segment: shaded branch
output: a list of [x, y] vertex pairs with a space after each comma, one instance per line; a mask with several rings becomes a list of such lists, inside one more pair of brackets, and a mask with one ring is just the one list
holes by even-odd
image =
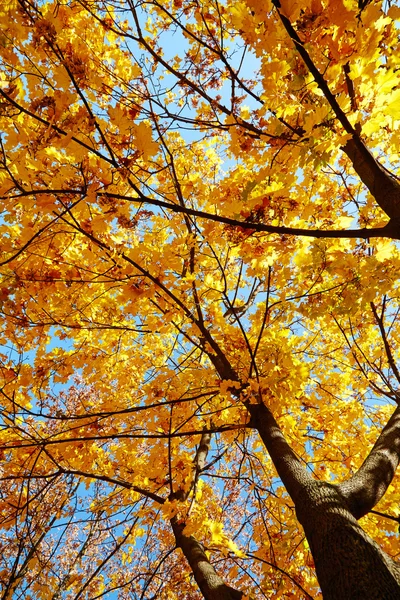
[[118, 486], [135, 491], [143, 496], [147, 497], [151, 499], [160, 504], [165, 504], [165, 499], [158, 495], [150, 491], [144, 489], [139, 486], [134, 485], [126, 481], [114, 478], [104, 475], [98, 475], [79, 470], [73, 469], [67, 469], [62, 467], [58, 465], [60, 470], [56, 473], [51, 474], [54, 475], [61, 475], [65, 474], [74, 475], [82, 477], [89, 479], [94, 479], [99, 481], [103, 481], [110, 484]]
[[398, 239], [400, 235], [400, 182], [386, 170], [370, 153], [361, 141], [364, 150], [360, 150], [360, 144], [356, 143], [355, 136], [352, 139], [348, 140], [342, 149], [351, 161], [354, 169], [362, 181], [366, 186], [380, 207], [391, 219], [387, 227], [391, 229], [393, 238]]
[[[263, 223], [255, 223], [248, 221], [241, 220], [207, 212], [168, 202], [151, 198], [141, 194], [137, 197], [133, 197], [109, 192], [98, 192], [98, 196], [103, 196], [127, 201], [139, 204], [146, 204], [159, 207], [170, 211], [225, 224], [254, 232], [260, 232], [273, 233], [281, 235], [290, 235], [304, 237], [339, 239], [366, 239], [379, 237], [383, 237], [395, 239], [400, 239], [400, 229], [398, 230], [393, 223], [389, 222], [382, 227], [341, 230], [308, 229], [282, 226], [276, 226]], [[55, 190], [47, 189], [45, 190], [32, 190], [10, 196], [2, 196], [0, 199], [20, 198], [32, 195], [49, 194], [73, 194], [82, 193], [82, 191], [72, 190]]]
[[397, 467], [400, 461], [400, 404], [392, 415], [369, 454], [357, 472], [348, 480], [338, 485], [338, 488], [345, 498], [352, 514], [358, 519], [368, 513], [379, 501], [384, 495], [394, 476]]
[[[186, 519], [184, 516], [176, 515], [170, 521], [177, 545], [182, 551], [191, 568], [195, 579], [205, 600], [240, 600], [243, 596], [242, 592], [228, 586], [217, 573], [214, 567], [210, 562], [201, 543], [192, 535], [185, 535], [184, 531], [186, 524]], [[193, 500], [195, 495], [198, 478], [205, 465], [211, 442], [211, 433], [205, 430], [202, 434], [199, 446], [196, 453], [193, 463], [194, 469], [193, 479], [190, 486], [187, 490], [180, 488], [170, 495], [170, 500], [178, 500], [182, 502], [188, 499], [189, 494], [193, 489]]]
[[375, 159], [364, 143], [359, 134], [360, 127], [352, 125], [330, 89], [325, 79], [315, 65], [302, 41], [290, 21], [280, 10], [280, 0], [273, 0], [282, 24], [305, 64], [346, 133], [351, 136], [342, 149], [351, 161], [354, 169], [382, 209], [391, 219], [390, 227], [391, 233], [390, 237], [398, 238], [400, 234], [400, 182]]
[[[378, 325], [382, 339], [384, 344], [386, 356], [389, 364], [397, 380], [398, 384], [400, 384], [400, 373], [397, 367], [388, 339], [383, 320], [384, 308], [382, 310], [382, 314], [380, 317], [378, 314], [375, 306], [373, 302], [371, 302], [370, 305], [375, 319]], [[396, 401], [400, 404], [400, 398], [396, 396]], [[385, 307], [385, 303], [383, 306]]]
[[[36, 441], [14, 441], [7, 445], [7, 443], [0, 445], [0, 450], [7, 450], [32, 447], [44, 447], [52, 445], [77, 442], [78, 441], [82, 442], [98, 440], [119, 439], [168, 439], [168, 437], [183, 437], [201, 434], [205, 431], [204, 430], [178, 431], [169, 433], [157, 434], [122, 433], [120, 434], [116, 433], [105, 435], [66, 437], [58, 439], [51, 439]], [[212, 433], [218, 433], [226, 431], [230, 431], [241, 430], [245, 428], [252, 427], [252, 423], [242, 423], [206, 430]]]
[[354, 229], [346, 230], [329, 230], [317, 229], [313, 230], [307, 229], [282, 226], [275, 226], [263, 223], [253, 223], [202, 211], [171, 203], [143, 196], [136, 198], [129, 197], [122, 195], [104, 192], [99, 194], [118, 199], [124, 199], [132, 202], [157, 206], [171, 211], [209, 220], [240, 228], [257, 232], [275, 233], [282, 235], [292, 235], [304, 237], [323, 238], [358, 238], [365, 239], [377, 237], [384, 237], [400, 239], [400, 230], [397, 230], [390, 222], [383, 227]]
[[[68, 136], [68, 133], [60, 127], [27, 109], [22, 105], [17, 102], [7, 94], [4, 90], [0, 88], [0, 95], [9, 103], [17, 109], [27, 115], [41, 123], [50, 129], [52, 129], [62, 136]], [[95, 148], [86, 143], [75, 136], [71, 136], [71, 140], [75, 142], [89, 151], [93, 153], [111, 165], [115, 166], [114, 161], [103, 154]]]
[[374, 514], [383, 518], [397, 522], [399, 525], [399, 530], [400, 528], [400, 516], [398, 517], [393, 516], [386, 513], [383, 513], [379, 511], [374, 510], [370, 510], [369, 512], [370, 514]]
[[302, 587], [300, 583], [285, 570], [281, 568], [277, 565], [266, 560], [254, 554], [250, 553], [246, 553], [246, 556], [253, 560], [258, 561], [271, 567], [279, 572], [290, 580], [304, 595], [307, 600], [313, 600], [313, 596], [312, 596]]

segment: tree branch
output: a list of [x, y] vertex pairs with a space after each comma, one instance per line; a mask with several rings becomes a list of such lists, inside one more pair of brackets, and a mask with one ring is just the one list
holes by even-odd
[[[8, 102], [18, 110], [29, 116], [34, 119], [46, 126], [47, 128], [52, 129], [62, 136], [68, 136], [67, 132], [58, 126], [38, 115], [29, 110], [22, 105], [17, 102], [8, 95], [0, 87], [0, 95]], [[99, 151], [95, 148], [86, 143], [75, 136], [71, 136], [71, 140], [72, 140], [108, 163], [116, 167], [114, 161], [104, 155]]]
[[394, 238], [398, 239], [400, 235], [400, 184], [370, 153], [361, 140], [359, 140], [365, 150], [361, 151], [359, 142], [357, 144], [354, 136], [341, 148], [351, 161], [354, 169], [362, 181], [366, 186], [382, 210], [389, 216], [391, 220], [389, 224]]
[[[384, 325], [383, 317], [384, 315], [385, 302], [384, 301], [383, 306], [381, 318], [378, 314], [375, 306], [373, 302], [371, 302], [370, 305], [375, 319], [378, 325], [384, 345], [385, 349], [386, 356], [389, 364], [399, 385], [400, 383], [400, 373], [397, 366], [391, 349], [386, 331]], [[400, 404], [400, 398], [396, 395], [396, 401]]]
[[390, 218], [392, 222], [389, 226], [393, 233], [389, 237], [399, 238], [400, 232], [400, 182], [376, 160], [365, 145], [359, 134], [360, 128], [352, 125], [330, 89], [325, 79], [315, 65], [303, 43], [290, 21], [280, 10], [281, 6], [279, 0], [272, 0], [276, 8], [281, 22], [305, 64], [343, 128], [351, 137], [341, 149], [350, 159], [354, 168], [361, 180], [366, 186], [382, 209]]
[[[379, 237], [383, 237], [395, 239], [400, 239], [400, 231], [391, 221], [382, 227], [341, 230], [308, 229], [283, 226], [277, 226], [261, 223], [241, 220], [203, 211], [172, 203], [148, 197], [141, 194], [137, 197], [133, 197], [109, 192], [98, 192], [98, 196], [103, 196], [123, 200], [139, 204], [146, 204], [159, 207], [170, 211], [225, 224], [254, 232], [258, 232], [275, 233], [281, 235], [290, 235], [304, 237], [311, 237], [319, 239], [327, 238], [332, 239], [366, 239]], [[0, 199], [17, 199], [31, 195], [52, 194], [82, 194], [82, 190], [43, 189], [45, 190], [32, 190], [13, 195], [1, 196]]]
[[285, 437], [282, 431], [268, 407], [263, 403], [252, 404], [248, 399], [244, 403], [251, 417], [250, 423], [257, 430], [286, 489], [295, 504], [301, 492], [304, 494], [305, 485], [313, 483], [313, 479], [287, 442]]
[[254, 223], [211, 213], [143, 196], [135, 198], [121, 195], [104, 192], [99, 194], [118, 199], [124, 199], [131, 202], [142, 204], [147, 204], [170, 210], [177, 213], [182, 213], [192, 216], [217, 222], [255, 232], [277, 233], [275, 234], [319, 238], [340, 238], [351, 239], [358, 238], [365, 239], [377, 237], [384, 237], [400, 239], [400, 229], [395, 228], [390, 222], [383, 227], [342, 230], [338, 230], [308, 229], [283, 226], [276, 226], [263, 223]]
[[203, 596], [207, 600], [239, 600], [243, 597], [243, 593], [225, 584], [222, 578], [216, 572], [209, 560], [202, 545], [192, 536], [186, 536], [184, 533], [185, 522], [179, 521], [176, 517], [170, 520], [177, 544], [181, 549], [189, 563], [196, 581]]
[[94, 479], [99, 481], [103, 481], [111, 484], [135, 491], [141, 495], [149, 498], [159, 504], [165, 504], [165, 499], [157, 494], [125, 481], [103, 475], [98, 475], [79, 470], [66, 468], [59, 466], [59, 474], [67, 474], [74, 475], [85, 478], [90, 479]]
[[375, 506], [385, 493], [394, 476], [397, 467], [400, 461], [400, 406], [398, 406], [379, 436], [377, 441], [358, 471], [348, 480], [337, 486], [345, 498], [354, 517], [358, 519], [365, 515]]
[[[242, 592], [228, 586], [217, 573], [214, 567], [210, 562], [201, 543], [192, 535], [189, 536], [185, 535], [184, 531], [186, 524], [186, 518], [176, 515], [170, 521], [177, 545], [182, 551], [190, 566], [197, 584], [203, 595], [206, 600], [240, 600], [243, 596]], [[185, 490], [182, 488], [175, 491], [170, 497], [171, 500], [186, 501], [192, 489], [194, 498], [198, 478], [205, 465], [211, 442], [211, 433], [204, 429], [193, 463], [194, 469], [193, 480], [189, 489]]]

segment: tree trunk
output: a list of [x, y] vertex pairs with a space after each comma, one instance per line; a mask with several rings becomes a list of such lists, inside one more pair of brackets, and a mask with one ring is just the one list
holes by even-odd
[[296, 502], [296, 514], [304, 529], [314, 560], [318, 579], [325, 600], [394, 600], [400, 598], [400, 567], [365, 533], [347, 507], [345, 499], [335, 485], [314, 481], [304, 492]]
[[179, 522], [175, 517], [171, 522], [177, 544], [182, 550], [190, 566], [197, 584], [201, 592], [206, 600], [239, 600], [244, 596], [241, 592], [225, 584], [222, 578], [216, 572], [214, 568], [208, 559], [203, 547], [193, 536], [187, 536], [183, 534], [184, 527], [184, 523]]
[[251, 422], [259, 432], [279, 475], [295, 505], [297, 516], [304, 529], [314, 559], [318, 580], [325, 600], [398, 600], [400, 596], [400, 566], [383, 551], [361, 528], [356, 518], [369, 511], [384, 493], [394, 474], [400, 456], [400, 408], [396, 409], [358, 473], [347, 482], [337, 485], [314, 480], [288, 444], [282, 432], [269, 409], [263, 404], [249, 404], [247, 408], [251, 416]]
[[[244, 596], [241, 592], [225, 584], [224, 581], [218, 574], [209, 560], [201, 543], [192, 535], [188, 536], [184, 534], [185, 520], [175, 515], [170, 521], [177, 545], [182, 551], [190, 566], [196, 582], [205, 600], [239, 600]], [[198, 478], [205, 465], [211, 442], [211, 434], [205, 430], [201, 437], [200, 443], [195, 456], [193, 465], [194, 469], [192, 487], [194, 495]], [[176, 499], [183, 501], [187, 499], [190, 490], [177, 489], [170, 496], [170, 500]]]

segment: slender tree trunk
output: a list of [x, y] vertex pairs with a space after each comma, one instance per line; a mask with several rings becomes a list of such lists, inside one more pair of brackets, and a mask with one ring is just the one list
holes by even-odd
[[[194, 577], [205, 600], [239, 600], [243, 597], [243, 593], [227, 585], [224, 581], [218, 574], [209, 560], [201, 543], [192, 535], [188, 536], [184, 534], [186, 522], [181, 517], [175, 516], [170, 521], [177, 545], [182, 551], [191, 568]], [[205, 465], [211, 442], [211, 434], [205, 431], [201, 437], [200, 443], [195, 456], [193, 466], [194, 470], [193, 475], [192, 488], [194, 495], [198, 478]], [[187, 499], [190, 490], [177, 489], [171, 495], [170, 499], [176, 499], [183, 501]]]
[[185, 524], [180, 522], [174, 517], [171, 521], [171, 523], [177, 544], [182, 550], [190, 566], [197, 584], [201, 592], [206, 600], [240, 600], [243, 596], [242, 592], [228, 586], [216, 572], [206, 555], [203, 546], [192, 536], [186, 536], [183, 532]]

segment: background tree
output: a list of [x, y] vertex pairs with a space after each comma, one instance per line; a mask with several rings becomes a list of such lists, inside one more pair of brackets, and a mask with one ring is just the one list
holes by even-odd
[[398, 366], [398, 293], [400, 184], [398, 178], [399, 77], [398, 7], [389, 3], [319, 2], [174, 2], [9, 0], [1, 8], [1, 282], [1, 326], [2, 460], [1, 491], [2, 545], [0, 578], [3, 598], [204, 598], [208, 599], [318, 597], [331, 598], [398, 598], [399, 580], [395, 472], [399, 458]]

